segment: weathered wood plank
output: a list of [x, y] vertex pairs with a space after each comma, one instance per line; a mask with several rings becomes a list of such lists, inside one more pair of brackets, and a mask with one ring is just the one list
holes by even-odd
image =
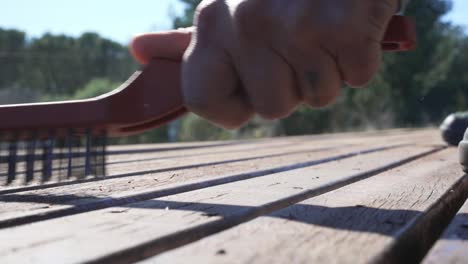
[[[352, 137], [346, 137], [348, 134], [333, 136], [326, 135], [322, 136], [309, 136], [262, 140], [250, 141], [253, 144], [243, 145], [232, 145], [207, 151], [203, 150], [186, 150], [147, 154], [147, 149], [161, 149], [158, 147], [152, 146], [135, 146], [135, 149], [142, 150], [143, 154], [126, 155], [123, 161], [121, 157], [109, 156], [109, 170], [114, 172], [109, 177], [102, 179], [91, 179], [82, 181], [58, 183], [47, 184], [39, 186], [30, 186], [19, 188], [4, 187], [0, 186], [0, 194], [26, 191], [30, 190], [51, 188], [64, 185], [81, 184], [85, 182], [104, 181], [126, 176], [131, 177], [133, 172], [137, 176], [146, 172], [150, 173], [159, 170], [142, 171], [141, 168], [176, 169], [187, 164], [193, 164], [187, 158], [196, 157], [200, 165], [207, 162], [213, 162], [212, 157], [220, 158], [219, 156], [224, 154], [223, 158], [227, 161], [231, 158], [237, 158], [254, 153], [252, 156], [262, 155], [259, 151], [267, 149], [280, 149], [288, 146], [292, 149], [304, 144], [317, 147], [331, 147], [349, 144], [366, 144], [372, 142], [388, 143], [389, 142], [411, 143], [421, 138], [438, 144], [442, 144], [438, 131], [432, 130], [424, 130], [410, 131], [406, 134], [402, 134], [400, 130], [377, 133], [361, 133], [359, 134], [351, 133]], [[125, 163], [122, 172], [122, 168], [116, 167], [114, 163]], [[171, 162], [177, 162], [174, 164], [167, 164]]]
[[[314, 149], [296, 154], [261, 157], [244, 160], [245, 158], [235, 162], [208, 165], [209, 170], [199, 170], [200, 166], [195, 163], [196, 166], [181, 169], [163, 170], [159, 173], [144, 175], [137, 179], [118, 178], [100, 183], [98, 186], [92, 183], [50, 189], [0, 195], [0, 202], [1, 207], [0, 216], [0, 229], [17, 224], [22, 224], [42, 219], [49, 214], [54, 217], [101, 208], [100, 206], [114, 206], [112, 199], [119, 199], [140, 200], [147, 199], [146, 194], [154, 193], [153, 198], [176, 193], [248, 178], [262, 176], [268, 174], [269, 170], [278, 171], [289, 170], [296, 167], [312, 165], [321, 162], [330, 162], [329, 158], [345, 158], [349, 155], [355, 155], [364, 149], [360, 146], [354, 146], [337, 149], [330, 149], [315, 152]], [[25, 222], [24, 218], [35, 215], [39, 217], [31, 218]], [[56, 211], [67, 210], [63, 213], [57, 216]], [[166, 189], [172, 189], [169, 193], [165, 192]]]
[[[13, 185], [7, 186], [0, 186], [0, 194], [48, 188], [67, 185], [78, 184], [85, 182], [99, 181], [111, 179], [127, 174], [141, 172], [141, 167], [151, 167], [151, 163], [167, 163], [167, 161], [174, 161], [187, 160], [187, 158], [193, 158], [210, 160], [210, 156], [222, 155], [227, 153], [236, 155], [248, 153], [255, 151], [281, 148], [287, 146], [293, 146], [301, 143], [307, 137], [293, 137], [289, 138], [266, 139], [224, 143], [220, 142], [217, 143], [197, 145], [193, 144], [188, 145], [176, 143], [158, 145], [158, 144], [139, 145], [129, 146], [111, 146], [107, 158], [107, 169], [110, 173], [110, 177], [100, 179], [90, 178], [85, 180], [75, 181], [54, 182], [38, 186], [34, 183], [30, 186], [24, 187], [22, 186], [18, 187]], [[311, 136], [308, 142], [316, 140], [316, 136]], [[21, 165], [17, 170], [22, 171]], [[399, 136], [399, 133], [394, 134]]]
[[[196, 263], [323, 263], [364, 263], [378, 259], [382, 263], [378, 256], [387, 247], [391, 246], [401, 233], [409, 229], [414, 220], [421, 216], [449, 190], [451, 186], [462, 177], [457, 160], [456, 150], [449, 149], [386, 172], [374, 177], [292, 206], [269, 216], [261, 217], [255, 220], [189, 245], [149, 259], [145, 263], [184, 263], [188, 261]], [[415, 250], [416, 245], [408, 245], [407, 250]], [[429, 234], [434, 230], [424, 230]], [[407, 263], [413, 263], [409, 258]]]
[[[112, 208], [11, 228], [0, 230], [1, 243], [0, 254], [4, 263], [19, 261], [40, 263], [56, 260], [60, 263], [99, 260], [113, 263], [133, 261], [188, 243], [249, 220], [332, 190], [353, 182], [367, 178], [425, 154], [434, 150], [434, 147], [413, 146], [357, 156], [351, 158], [270, 175], [184, 193], [137, 203], [126, 204], [118, 208]], [[363, 193], [365, 189], [359, 188], [354, 190]], [[80, 250], [72, 250], [79, 244]], [[385, 184], [394, 184], [398, 177], [391, 182]], [[346, 197], [346, 201], [353, 197]], [[446, 184], [450, 182], [441, 181]]]
[[[120, 177], [103, 181], [97, 186], [95, 182], [11, 194], [0, 195], [0, 228], [89, 211], [116, 205], [123, 202], [143, 200], [195, 189], [263, 175], [276, 171], [289, 170], [295, 166], [309, 166], [319, 162], [328, 162], [336, 158], [344, 158], [351, 153], [355, 155], [366, 147], [371, 148], [382, 144], [382, 139], [378, 137], [367, 137], [358, 140], [354, 138], [346, 139], [336, 142], [325, 140], [317, 142], [301, 141], [301, 144], [292, 144], [297, 138], [290, 139], [287, 147], [262, 149], [258, 145], [256, 151], [235, 153], [228, 151], [224, 154], [216, 154], [207, 162], [201, 164], [201, 159], [192, 160], [186, 159], [175, 161], [170, 164], [158, 165], [163, 168], [154, 170], [146, 175], [142, 172], [138, 178], [126, 177]], [[435, 134], [431, 131], [419, 131], [414, 134], [390, 136], [386, 138], [402, 143], [426, 141], [434, 138]], [[349, 146], [353, 144], [360, 146]], [[220, 160], [219, 164], [215, 163]]]
[[[111, 146], [107, 153], [107, 168], [108, 172], [111, 176], [105, 179], [116, 177], [116, 174], [122, 174], [137, 171], [138, 165], [147, 165], [152, 163], [163, 162], [166, 160], [178, 160], [197, 157], [200, 158], [206, 156], [208, 159], [213, 156], [227, 152], [228, 149], [230, 153], [243, 153], [254, 150], [281, 148], [285, 146], [290, 146], [296, 144], [298, 139], [286, 138], [275, 140], [271, 142], [263, 140], [235, 142], [204, 144], [199, 145], [191, 144], [187, 146], [178, 144], [163, 144], [163, 146], [155, 145], [142, 145], [126, 146]], [[25, 187], [9, 186], [6, 187], [0, 186], [0, 194], [16, 191], [20, 191], [36, 189], [43, 189], [49, 187], [92, 181], [104, 180], [91, 178], [87, 180], [76, 181], [54, 182], [39, 186], [35, 185]], [[18, 169], [19, 173], [24, 170], [24, 164], [19, 164]]]
[[[137, 149], [136, 153], [128, 155], [109, 155], [107, 164], [110, 171], [110, 176], [106, 178], [58, 183], [46, 184], [39, 186], [16, 187], [6, 186], [0, 186], [0, 194], [26, 191], [32, 188], [39, 189], [44, 189], [64, 185], [81, 184], [85, 182], [104, 181], [119, 177], [123, 177], [127, 174], [136, 173], [144, 174], [147, 168], [149, 170], [155, 167], [160, 169], [171, 168], [176, 169], [181, 166], [194, 165], [193, 160], [197, 161], [201, 163], [221, 161], [228, 161], [242, 157], [257, 157], [262, 155], [280, 153], [289, 150], [291, 151], [303, 142], [293, 138], [277, 139], [269, 141], [263, 140], [258, 142], [254, 140], [248, 144], [241, 144], [216, 147], [208, 149], [183, 150], [163, 151], [164, 152], [152, 151], [161, 149], [155, 145], [149, 145], [145, 147], [136, 145], [134, 149], [128, 149], [128, 146], [114, 148], [114, 152], [123, 150], [125, 152], [133, 152]], [[333, 147], [333, 142], [327, 141], [329, 147]], [[168, 146], [163, 149], [173, 149]], [[310, 147], [314, 144], [308, 144]]]
[[455, 217], [450, 225], [444, 233], [439, 241], [435, 245], [423, 262], [426, 264], [437, 264], [442, 263], [453, 264], [457, 263], [464, 264], [468, 262], [468, 200]]
[[32, 190], [48, 188], [67, 185], [78, 184], [86, 182], [106, 180], [121, 176], [126, 173], [138, 173], [139, 171], [134, 169], [144, 166], [151, 167], [140, 163], [154, 161], [186, 159], [188, 157], [198, 156], [201, 160], [206, 155], [222, 154], [226, 152], [235, 153], [245, 153], [249, 151], [258, 151], [258, 149], [272, 149], [283, 146], [301, 144], [301, 142], [312, 142], [317, 141], [321, 142], [346, 141], [350, 140], [355, 142], [359, 141], [363, 142], [364, 138], [372, 139], [391, 140], [400, 141], [403, 137], [418, 135], [425, 137], [437, 138], [437, 142], [441, 143], [438, 131], [433, 129], [418, 130], [398, 129], [393, 130], [359, 133], [345, 133], [305, 136], [280, 138], [236, 141], [222, 142], [194, 143], [183, 143], [153, 144], [126, 146], [111, 146], [109, 153], [129, 153], [125, 155], [108, 155], [108, 166], [111, 176], [104, 179], [91, 179], [76, 181], [55, 182], [42, 185], [33, 185], [25, 187], [6, 186], [0, 186], [0, 194]]

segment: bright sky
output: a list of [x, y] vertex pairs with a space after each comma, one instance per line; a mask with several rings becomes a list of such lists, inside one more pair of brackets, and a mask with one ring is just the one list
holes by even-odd
[[[55, 0], [0, 0], [1, 4], [0, 27], [20, 29], [27, 32], [29, 36], [39, 36], [45, 32], [60, 33], [77, 36], [86, 31], [93, 31], [122, 43], [127, 43], [132, 36], [138, 33], [154, 30], [169, 29], [171, 25], [171, 15], [180, 13], [183, 7], [178, 0]], [[454, 0], [454, 10], [445, 18], [455, 23], [468, 27], [468, 0]]]
[[451, 12], [451, 13], [446, 16], [446, 19], [453, 22], [453, 23], [458, 24], [465, 27], [465, 29], [468, 29], [468, 1], [466, 0], [452, 0], [453, 2], [453, 8]]
[[183, 6], [176, 0], [52, 0], [0, 0], [0, 27], [19, 29], [27, 32], [28, 36], [41, 36], [44, 32], [61, 33], [77, 36], [84, 32], [89, 31], [97, 32], [101, 35], [126, 44], [133, 35], [147, 31], [171, 28], [171, 15], [179, 13], [183, 10]]

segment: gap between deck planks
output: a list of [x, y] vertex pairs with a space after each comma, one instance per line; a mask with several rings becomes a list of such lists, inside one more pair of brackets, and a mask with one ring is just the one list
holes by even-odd
[[[426, 157], [368, 179], [326, 194], [291, 206], [268, 216], [264, 216], [239, 226], [147, 260], [141, 263], [185, 263], [189, 260], [194, 263], [361, 263], [372, 261], [379, 263], [415, 263], [423, 256], [424, 252], [419, 252], [419, 245], [406, 244], [405, 252], [395, 252], [383, 260], [379, 255], [408, 232], [412, 231], [420, 218], [432, 217], [424, 220], [432, 222], [440, 222], [444, 214], [433, 215], [426, 212], [438, 204], [447, 207], [447, 202], [455, 203], [467, 197], [462, 196], [455, 199], [446, 199], [447, 194], [451, 189], [451, 185], [463, 178], [456, 160], [456, 150], [450, 149]], [[417, 235], [421, 240], [412, 242], [424, 244], [427, 240], [436, 239], [437, 233], [443, 230], [431, 229], [435, 226], [425, 225], [428, 229], [419, 231]], [[463, 188], [468, 187], [465, 176]]]
[[194, 147], [193, 143], [187, 146], [179, 144], [174, 144], [175, 146], [166, 145], [164, 148], [157, 145], [135, 145], [132, 150], [130, 146], [110, 146], [111, 150], [107, 151], [107, 167], [110, 171], [111, 177], [101, 178], [90, 178], [82, 180], [55, 182], [38, 185], [32, 184], [31, 186], [21, 187], [13, 186], [5, 187], [0, 190], [0, 194], [31, 190], [41, 189], [74, 184], [80, 184], [85, 182], [100, 181], [114, 178], [121, 175], [114, 175], [131, 172], [135, 172], [131, 165], [135, 165], [143, 162], [147, 163], [152, 161], [155, 162], [160, 162], [166, 159], [178, 160], [182, 158], [197, 157], [208, 155], [223, 154], [222, 150], [227, 148], [236, 153], [251, 150], [255, 150], [254, 146], [261, 149], [279, 147], [294, 144], [295, 140], [289, 138], [284, 140], [275, 140], [275, 143], [269, 144], [265, 140], [261, 140], [249, 142], [229, 143], [205, 144]]
[[[353, 182], [372, 176], [434, 151], [436, 147], [413, 146], [374, 153], [290, 171], [272, 174], [267, 177], [255, 178], [136, 203], [127, 204], [117, 208], [110, 208], [7, 229], [0, 230], [3, 244], [0, 251], [4, 263], [19, 261], [25, 262], [50, 262], [52, 256], [61, 262], [101, 261], [114, 263], [121, 262], [125, 263], [144, 258], [194, 241], [252, 219]], [[69, 250], [78, 246], [80, 250]]]
[[[463, 207], [462, 207], [449, 226], [445, 231], [440, 239], [431, 250], [423, 262], [425, 264], [436, 264], [440, 263], [453, 264], [466, 264], [468, 261], [468, 199]], [[466, 193], [468, 193], [467, 189]]]
[[[131, 146], [111, 147], [110, 154], [117, 152], [129, 152], [134, 154], [124, 155], [108, 156], [108, 171], [110, 171], [110, 176], [103, 178], [91, 178], [83, 180], [58, 182], [22, 187], [0, 187], [0, 195], [2, 194], [43, 189], [78, 184], [82, 184], [88, 182], [100, 182], [124, 177], [139, 176], [143, 174], [156, 173], [166, 171], [172, 169], [180, 169], [182, 168], [166, 166], [165, 169], [143, 171], [137, 165], [141, 166], [143, 161], [148, 168], [159, 167], [162, 162], [184, 159], [184, 163], [189, 158], [195, 157], [197, 160], [212, 159], [209, 155], [214, 155], [225, 154], [228, 150], [230, 154], [238, 155], [268, 149], [281, 148], [285, 146], [295, 146], [302, 143], [328, 143], [327, 147], [335, 141], [339, 141], [343, 144], [349, 141], [358, 142], [362, 143], [364, 140], [391, 140], [400, 141], [406, 137], [417, 135], [424, 138], [436, 136], [436, 142], [440, 142], [440, 137], [436, 131], [432, 130], [419, 130], [397, 129], [388, 131], [357, 133], [347, 133], [292, 137], [268, 139], [250, 140], [237, 142], [202, 144], [195, 147], [193, 143], [177, 144], [162, 144], [164, 147], [157, 145], [137, 145], [131, 150]], [[139, 170], [134, 170], [133, 167], [139, 168]]]
[[[224, 183], [255, 177], [263, 176], [273, 172], [283, 171], [306, 166], [310, 166], [323, 162], [329, 162], [336, 158], [348, 158], [364, 150], [364, 147], [371, 148], [382, 144], [381, 138], [367, 137], [363, 139], [343, 139], [338, 142], [323, 141], [319, 142], [311, 141], [302, 141], [300, 145], [294, 144], [298, 139], [278, 140], [282, 142], [286, 141], [290, 145], [275, 149], [268, 148], [278, 143], [272, 142], [266, 146], [266, 152], [256, 144], [257, 151], [245, 154], [239, 159], [229, 160], [229, 158], [239, 158], [239, 154], [229, 151], [224, 155], [217, 154], [207, 162], [212, 163], [221, 160], [219, 166], [211, 165], [208, 169], [200, 171], [190, 165], [183, 163], [178, 167], [166, 164], [171, 169], [159, 174], [142, 175], [136, 179], [123, 177], [100, 182], [98, 187], [95, 182], [84, 184], [9, 194], [0, 195], [0, 203], [2, 207], [0, 214], [0, 228], [4, 228], [22, 224], [94, 210], [126, 203], [139, 201]], [[387, 139], [395, 140], [399, 143], [425, 141], [429, 140], [433, 134], [426, 131], [403, 136], [399, 135], [393, 136], [387, 134]], [[360, 142], [359, 146], [349, 146]], [[192, 164], [200, 164], [193, 160]], [[185, 158], [180, 162], [187, 162]], [[154, 182], [156, 176], [158, 181]]]

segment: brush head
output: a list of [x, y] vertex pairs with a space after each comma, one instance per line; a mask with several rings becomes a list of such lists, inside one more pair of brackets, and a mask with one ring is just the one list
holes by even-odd
[[26, 183], [83, 179], [87, 177], [102, 177], [106, 175], [105, 166], [107, 137], [125, 136], [140, 133], [167, 123], [187, 112], [183, 104], [180, 86], [180, 62], [165, 60], [153, 61], [142, 70], [135, 73], [122, 85], [110, 93], [94, 98], [84, 100], [47, 103], [40, 103], [0, 106], [0, 115], [2, 119], [0, 126], [0, 184]]
[[47, 136], [32, 132], [29, 139], [14, 140], [14, 136], [10, 135], [2, 140], [0, 140], [0, 183], [7, 184], [19, 184], [42, 183], [49, 181], [60, 181], [74, 179], [83, 179], [90, 176], [95, 177], [101, 177], [105, 176], [106, 155], [106, 147], [107, 137], [105, 132], [99, 133], [94, 132], [90, 129], [82, 134], [77, 134], [70, 129], [67, 136], [62, 135], [58, 136], [52, 132]]
[[145, 67], [144, 71], [138, 71], [123, 84], [112, 92], [98, 97], [85, 100], [0, 106], [0, 115], [2, 119], [0, 126], [0, 183], [11, 184], [17, 184], [41, 183], [49, 181], [76, 180], [84, 179], [88, 177], [103, 177], [106, 173], [106, 146], [108, 137], [126, 136], [139, 133], [164, 124], [187, 112], [182, 102], [182, 97], [179, 86], [180, 63], [166, 60], [156, 60]]

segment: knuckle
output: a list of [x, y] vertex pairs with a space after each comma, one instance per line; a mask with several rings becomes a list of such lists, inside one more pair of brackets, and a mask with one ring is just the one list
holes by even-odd
[[230, 14], [225, 2], [220, 0], [213, 0], [211, 1], [204, 1], [198, 6], [194, 16], [194, 22], [195, 28], [194, 37], [192, 42], [195, 46], [199, 46], [211, 48], [228, 45], [233, 38], [233, 29]]
[[280, 28], [279, 16], [273, 15], [270, 9], [266, 8], [262, 1], [243, 1], [236, 5], [233, 11], [233, 22], [235, 25], [235, 33], [244, 38], [253, 40], [258, 39], [265, 39], [279, 33]]
[[259, 12], [258, 8], [255, 5], [255, 1], [245, 1], [243, 2], [238, 4], [235, 9], [234, 14], [234, 16], [238, 25], [246, 27], [250, 27], [255, 26], [255, 24], [251, 22], [259, 20], [260, 17], [265, 18], [265, 12]]
[[216, 20], [218, 15], [218, 6], [220, 1], [216, 0], [208, 0], [210, 1], [205, 0], [200, 3], [195, 11], [194, 19], [194, 23], [197, 27], [201, 27], [201, 28], [210, 26], [215, 25]]

